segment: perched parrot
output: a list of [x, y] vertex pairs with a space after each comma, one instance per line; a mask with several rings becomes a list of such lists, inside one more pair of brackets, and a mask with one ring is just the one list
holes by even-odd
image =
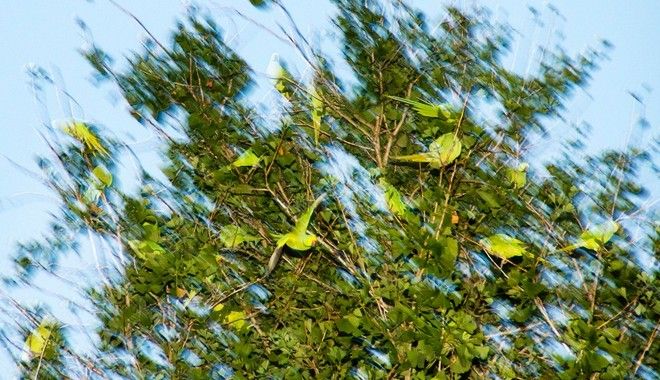
[[512, 257], [519, 256], [527, 254], [525, 244], [521, 241], [504, 234], [496, 234], [480, 240], [480, 243], [486, 251], [490, 254], [501, 258], [508, 259]]
[[313, 203], [298, 219], [293, 230], [283, 235], [275, 235], [278, 239], [276, 248], [269, 260], [267, 270], [265, 275], [268, 276], [275, 268], [281, 256], [284, 246], [286, 246], [294, 250], [301, 251], [307, 251], [315, 244], [318, 238], [312, 233], [307, 232], [311, 217], [315, 209], [325, 199], [326, 195], [325, 193], [319, 196]]
[[86, 123], [78, 121], [75, 121], [64, 124], [63, 131], [82, 143], [85, 149], [95, 154], [108, 155], [108, 151], [102, 144], [94, 132], [89, 127]]
[[291, 84], [293, 83], [293, 79], [289, 72], [280, 64], [279, 54], [275, 53], [272, 55], [266, 70], [267, 76], [270, 78], [278, 92], [280, 92], [287, 100], [291, 100], [292, 96]]
[[429, 150], [426, 152], [410, 155], [393, 157], [394, 160], [405, 162], [427, 163], [434, 168], [439, 168], [447, 165], [454, 161], [461, 153], [462, 145], [459, 139], [455, 135], [454, 133], [448, 133], [441, 136], [429, 145]]
[[456, 120], [453, 117], [452, 107], [447, 104], [432, 104], [434, 103], [416, 101], [409, 99], [393, 96], [387, 96], [390, 98], [409, 105], [416, 111], [419, 115], [432, 118], [439, 118], [443, 119], [448, 122], [452, 122]]
[[41, 355], [45, 349], [50, 339], [51, 333], [51, 325], [47, 322], [42, 320], [42, 323], [36, 328], [32, 332], [26, 339], [26, 345], [29, 350], [32, 354]]
[[609, 221], [601, 225], [595, 227], [582, 233], [579, 240], [574, 244], [573, 244], [558, 250], [562, 252], [572, 251], [578, 248], [585, 248], [596, 251], [602, 248], [613, 236], [619, 230], [619, 224], [613, 221]]
[[232, 167], [252, 167], [257, 166], [261, 158], [255, 155], [251, 149], [247, 149], [233, 162], [231, 164]]
[[314, 140], [316, 145], [318, 145], [319, 138], [320, 134], [321, 122], [323, 114], [323, 102], [318, 93], [315, 87], [312, 87], [309, 93], [311, 97], [311, 103], [312, 109], [311, 113], [312, 117], [312, 125], [314, 132]]

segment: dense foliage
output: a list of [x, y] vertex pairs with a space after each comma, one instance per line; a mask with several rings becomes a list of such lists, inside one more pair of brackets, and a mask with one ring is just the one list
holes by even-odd
[[[575, 87], [585, 85], [603, 55], [597, 49], [572, 58], [561, 50], [547, 51], [537, 71], [523, 76], [501, 65], [512, 39], [507, 26], [490, 24], [487, 11], [449, 8], [441, 25], [428, 23], [426, 16], [399, 2], [390, 2], [334, 0], [337, 11], [334, 26], [341, 36], [341, 52], [355, 77], [342, 79], [334, 73], [333, 59], [307, 45], [303, 35], [290, 34], [313, 71], [312, 78], [298, 78], [280, 66], [273, 87], [280, 98], [277, 124], [260, 112], [249, 95], [255, 73], [225, 42], [213, 20], [195, 14], [177, 26], [169, 45], [154, 41], [128, 60], [128, 69], [118, 70], [99, 46], [86, 52], [98, 78], [118, 85], [135, 119], [161, 136], [168, 162], [160, 174], [143, 172], [140, 192], [130, 193], [119, 187], [119, 159], [130, 152], [101, 127], [74, 120], [61, 131], [62, 139], [40, 163], [63, 207], [50, 238], [21, 246], [17, 261], [26, 284], [34, 273], [51, 267], [77, 237], [90, 233], [116, 249], [125, 263], [119, 272], [109, 272], [86, 294], [100, 323], [96, 352], [79, 352], [67, 337], [67, 327], [46, 316], [44, 310], [24, 310], [28, 355], [19, 361], [25, 378], [144, 378], [149, 379], [262, 378], [562, 378], [620, 379], [635, 374], [657, 379], [660, 302], [657, 274], [658, 216], [644, 203], [646, 192], [635, 179], [653, 157], [635, 147], [586, 157], [579, 141], [567, 141], [562, 157], [546, 164], [535, 158], [534, 145], [549, 143], [548, 128], [562, 128], [564, 107]], [[285, 235], [292, 230], [305, 211], [311, 221], [301, 234]], [[270, 275], [264, 276], [273, 252], [282, 256]], [[262, 11], [280, 9], [276, 1]], [[324, 193], [317, 208], [309, 207]]]

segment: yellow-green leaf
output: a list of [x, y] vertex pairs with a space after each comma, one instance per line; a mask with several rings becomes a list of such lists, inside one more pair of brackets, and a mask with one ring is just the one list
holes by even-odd
[[398, 216], [403, 216], [407, 210], [407, 206], [402, 196], [398, 190], [393, 186], [383, 179], [380, 179], [380, 184], [384, 191], [385, 199], [389, 209], [392, 213]]
[[438, 155], [439, 163], [440, 166], [444, 166], [449, 164], [455, 160], [460, 154], [462, 149], [462, 145], [460, 139], [453, 133], [448, 133], [441, 136], [429, 145], [429, 151]]
[[225, 316], [224, 321], [226, 324], [231, 325], [237, 329], [241, 329], [246, 326], [247, 323], [245, 319], [246, 319], [246, 313], [241, 311], [231, 311]]
[[596, 251], [602, 249], [605, 244], [613, 237], [620, 227], [619, 224], [614, 221], [610, 221], [583, 232], [582, 233], [579, 240], [574, 244], [563, 248], [559, 251], [571, 251], [581, 247]]
[[514, 188], [521, 188], [525, 186], [527, 181], [526, 174], [527, 176], [528, 163], [522, 163], [516, 168], [507, 168], [507, 172], [509, 180], [514, 186]]
[[519, 240], [504, 234], [496, 234], [480, 240], [480, 242], [483, 247], [489, 254], [507, 259], [513, 257], [527, 254], [525, 244]]

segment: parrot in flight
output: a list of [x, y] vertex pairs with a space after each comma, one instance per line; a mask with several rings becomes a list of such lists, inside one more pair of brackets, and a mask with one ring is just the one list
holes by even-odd
[[525, 255], [528, 254], [524, 242], [504, 234], [496, 234], [480, 240], [479, 242], [488, 253], [495, 256], [505, 259], [508, 259], [512, 257]]
[[437, 169], [441, 167], [449, 164], [455, 160], [460, 155], [462, 147], [460, 140], [456, 137], [454, 133], [448, 133], [441, 136], [429, 145], [429, 151], [410, 155], [398, 156], [393, 157], [394, 160], [404, 162], [427, 163], [432, 167]]
[[78, 121], [67, 122], [63, 127], [63, 131], [83, 144], [84, 148], [94, 154], [107, 155], [109, 154], [107, 150], [100, 141], [96, 134], [92, 131], [86, 123]]
[[563, 252], [572, 251], [578, 248], [585, 248], [596, 251], [600, 249], [610, 240], [620, 227], [618, 223], [614, 221], [609, 221], [601, 225], [585, 231], [580, 235], [580, 239], [574, 244], [568, 246], [558, 250], [558, 251]]
[[308, 228], [313, 212], [325, 198], [327, 194], [323, 193], [312, 204], [298, 219], [292, 231], [282, 235], [273, 235], [278, 238], [276, 248], [269, 260], [265, 276], [268, 276], [275, 268], [282, 254], [282, 252], [285, 246], [297, 251], [306, 251], [313, 247], [318, 238], [315, 234], [306, 232]]
[[454, 122], [453, 111], [451, 106], [447, 104], [435, 104], [427, 102], [421, 101], [415, 101], [410, 99], [394, 96], [387, 96], [394, 100], [410, 105], [419, 115], [431, 118], [439, 118], [443, 119], [449, 123]]
[[280, 61], [279, 54], [275, 53], [271, 56], [266, 72], [267, 76], [269, 77], [275, 87], [287, 100], [291, 100], [293, 93], [292, 85], [294, 81], [290, 73], [281, 65]]

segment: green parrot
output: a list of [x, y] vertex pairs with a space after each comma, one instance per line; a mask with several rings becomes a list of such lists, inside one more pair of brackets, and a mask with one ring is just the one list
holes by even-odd
[[291, 85], [294, 81], [291, 75], [280, 63], [279, 54], [273, 53], [267, 67], [266, 73], [273, 83], [278, 92], [280, 92], [287, 100], [291, 100], [293, 94]]
[[460, 140], [456, 137], [454, 133], [448, 133], [441, 136], [430, 144], [427, 152], [403, 156], [393, 157], [394, 160], [404, 162], [427, 163], [432, 167], [436, 169], [449, 164], [455, 160], [460, 155], [462, 147]]
[[440, 118], [445, 120], [450, 123], [456, 121], [453, 116], [453, 110], [451, 106], [447, 104], [432, 104], [434, 103], [415, 101], [410, 99], [394, 96], [387, 96], [390, 98], [409, 105], [416, 111], [419, 115], [431, 118]]
[[261, 158], [255, 155], [252, 149], [247, 149], [234, 161], [231, 164], [232, 167], [252, 167], [257, 166]]
[[50, 323], [44, 320], [26, 339], [26, 345], [31, 353], [37, 355], [41, 355], [45, 349], [50, 339], [52, 327]]
[[315, 87], [312, 87], [310, 91], [312, 111], [311, 110], [312, 121], [312, 125], [314, 132], [314, 140], [316, 145], [318, 145], [320, 133], [322, 116], [323, 116], [323, 102], [318, 93]]
[[307, 232], [308, 227], [313, 213], [316, 207], [325, 199], [326, 195], [325, 193], [319, 196], [313, 203], [298, 219], [292, 231], [289, 232], [283, 235], [273, 235], [278, 238], [276, 248], [269, 260], [265, 276], [268, 276], [275, 268], [282, 254], [282, 252], [285, 246], [297, 251], [306, 251], [313, 247], [318, 239], [316, 235]]
[[109, 153], [99, 140], [95, 133], [90, 129], [86, 123], [78, 121], [67, 122], [63, 127], [63, 131], [82, 143], [86, 150], [88, 150], [94, 154], [108, 155]]
[[528, 254], [524, 242], [504, 234], [495, 234], [485, 238], [481, 239], [480, 243], [486, 251], [490, 254], [504, 259], [508, 259], [512, 257], [525, 255]]
[[250, 147], [237, 157], [234, 161], [218, 170], [224, 173], [231, 171], [234, 168], [248, 167], [250, 168], [258, 166], [262, 158], [254, 153]]
[[586, 231], [582, 232], [579, 239], [576, 243], [558, 250], [558, 251], [563, 252], [572, 251], [578, 248], [585, 248], [596, 251], [602, 248], [613, 236], [619, 230], [619, 224], [614, 221], [609, 221], [603, 224]]

